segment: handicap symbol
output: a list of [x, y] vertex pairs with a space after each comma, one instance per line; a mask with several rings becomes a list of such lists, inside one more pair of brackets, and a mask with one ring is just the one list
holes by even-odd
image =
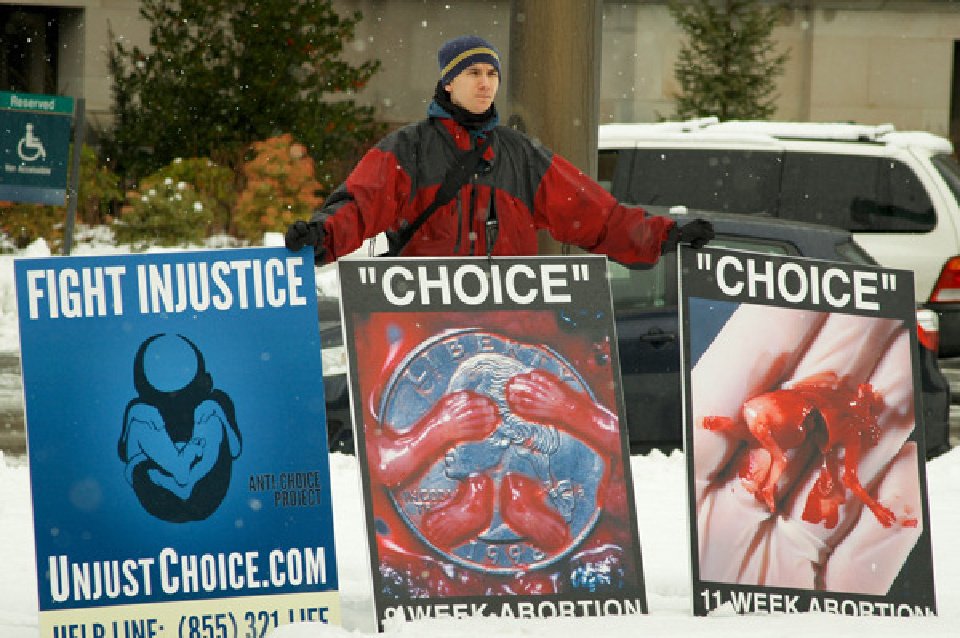
[[[31, 162], [40, 159], [45, 159], [46, 155], [44, 147], [40, 139], [34, 136], [33, 131], [33, 124], [27, 122], [25, 136], [18, 142], [17, 150], [19, 157], [26, 162]], [[32, 154], [27, 154], [28, 149]]]

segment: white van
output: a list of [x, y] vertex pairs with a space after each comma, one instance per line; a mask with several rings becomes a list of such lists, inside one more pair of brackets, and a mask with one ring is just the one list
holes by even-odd
[[934, 311], [940, 316], [940, 357], [960, 356], [960, 169], [949, 140], [924, 132], [902, 132], [889, 125], [871, 126], [848, 124], [718, 121], [715, 117], [689, 121], [648, 124], [613, 124], [599, 126], [599, 179], [621, 202], [660, 207], [681, 205], [691, 209], [763, 215], [838, 226], [853, 232], [856, 241], [884, 266], [914, 271], [917, 305]]

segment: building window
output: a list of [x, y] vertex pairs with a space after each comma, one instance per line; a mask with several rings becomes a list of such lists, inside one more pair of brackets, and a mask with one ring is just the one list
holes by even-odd
[[13, 6], [0, 6], [0, 74], [0, 90], [42, 94], [55, 94], [57, 90], [58, 14], [58, 9], [52, 8]]

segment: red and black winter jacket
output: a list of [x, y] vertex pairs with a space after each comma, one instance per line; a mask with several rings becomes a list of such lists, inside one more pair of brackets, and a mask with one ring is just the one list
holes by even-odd
[[[661, 245], [674, 223], [666, 217], [648, 216], [643, 209], [622, 206], [608, 192], [565, 159], [510, 128], [498, 126], [493, 129], [491, 141], [474, 176], [449, 203], [437, 209], [415, 233], [400, 254], [404, 256], [537, 255], [537, 229], [547, 229], [556, 240], [626, 263], [653, 263], [659, 258]], [[334, 260], [359, 248], [365, 239], [410, 224], [429, 206], [456, 156], [472, 147], [470, 132], [452, 119], [430, 118], [392, 132], [366, 153], [347, 179], [312, 217], [324, 221], [326, 261]], [[486, 221], [493, 215], [498, 227], [492, 248], [487, 243]]]

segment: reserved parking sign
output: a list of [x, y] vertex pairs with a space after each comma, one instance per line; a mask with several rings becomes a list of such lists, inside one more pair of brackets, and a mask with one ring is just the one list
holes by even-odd
[[20, 93], [0, 91], [0, 183], [0, 200], [55, 205], [65, 204], [71, 126], [74, 112], [74, 100], [70, 97]]

